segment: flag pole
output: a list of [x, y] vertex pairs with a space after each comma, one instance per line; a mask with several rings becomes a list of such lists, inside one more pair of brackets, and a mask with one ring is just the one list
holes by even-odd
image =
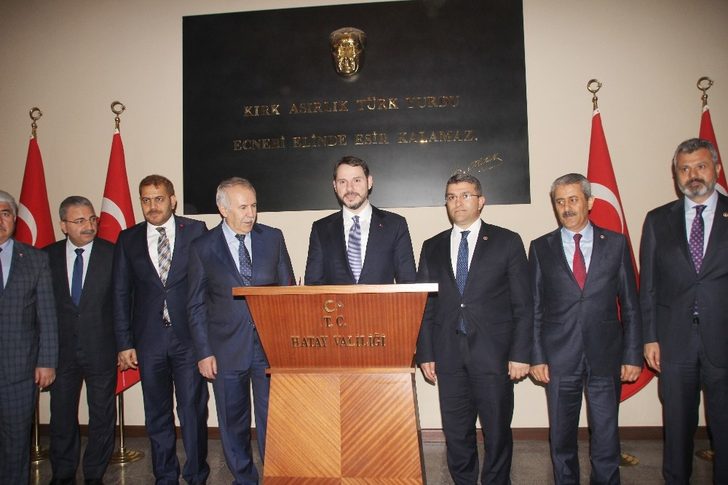
[[[111, 455], [110, 463], [123, 465], [137, 461], [144, 457], [143, 451], [132, 449], [127, 449], [125, 441], [125, 423], [124, 400], [124, 392], [120, 392], [117, 396], [118, 404], [118, 411], [119, 433], [120, 442], [118, 451], [116, 451]], [[120, 127], [120, 115], [124, 112], [126, 108], [124, 104], [118, 101], [113, 101], [110, 107], [115, 116], [115, 131], [119, 133]]]
[[593, 95], [592, 98], [593, 110], [598, 110], [598, 99], [597, 92], [602, 88], [602, 83], [596, 79], [590, 79], [587, 84], [587, 90]]
[[[713, 80], [706, 76], [701, 76], [698, 80], [696, 84], [697, 88], [702, 91], [701, 102], [702, 100], [702, 105], [701, 109], [704, 111], [707, 105], [708, 97], [707, 91], [711, 88], [713, 84]], [[711, 445], [711, 448], [704, 449], [700, 449], [695, 452], [695, 455], [699, 458], [706, 461], [713, 462], [714, 460], [714, 451]]]
[[[39, 407], [40, 391], [36, 398], [33, 428], [32, 429], [32, 438], [31, 461], [33, 464], [37, 464], [48, 459], [49, 453], [48, 449], [41, 447], [39, 437]], [[29, 112], [30, 119], [32, 120], [31, 127], [31, 135], [33, 139], [37, 138], [37, 122], [43, 115], [42, 111], [37, 107], [32, 107]]]

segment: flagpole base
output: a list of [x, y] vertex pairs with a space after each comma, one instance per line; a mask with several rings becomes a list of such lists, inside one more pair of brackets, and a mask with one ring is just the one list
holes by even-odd
[[111, 464], [117, 464], [122, 465], [138, 461], [144, 457], [144, 453], [142, 451], [131, 449], [120, 449], [112, 454], [110, 461]]
[[640, 461], [639, 458], [634, 455], [628, 453], [622, 452], [620, 455], [620, 467], [625, 467], [634, 466], [638, 465]]
[[695, 452], [695, 456], [705, 461], [712, 462], [714, 461], [715, 452], [711, 449], [702, 449]]
[[30, 459], [32, 464], [36, 465], [41, 463], [49, 458], [49, 452], [47, 449], [40, 447], [34, 447], [31, 451]]

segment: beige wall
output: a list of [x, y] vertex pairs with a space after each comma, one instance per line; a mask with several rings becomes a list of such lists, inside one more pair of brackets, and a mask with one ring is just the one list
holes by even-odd
[[[585, 82], [595, 76], [605, 83], [600, 98], [603, 121], [632, 236], [638, 245], [642, 220], [649, 209], [674, 198], [669, 167], [670, 156], [678, 141], [697, 135], [700, 107], [696, 78], [709, 74], [717, 83], [710, 91], [713, 120], [718, 138], [728, 148], [728, 2], [721, 0], [571, 1], [524, 0], [532, 205], [485, 207], [484, 219], [517, 230], [526, 242], [556, 227], [546, 195], [551, 180], [568, 171], [585, 171], [589, 144], [591, 105]], [[182, 85], [182, 15], [345, 3], [340, 1], [306, 0], [98, 1], [4, 0], [0, 5], [0, 188], [19, 194], [29, 136], [28, 108], [38, 106], [45, 112], [38, 131], [52, 208], [65, 196], [78, 193], [88, 196], [100, 208], [113, 126], [109, 103], [117, 98], [128, 106], [121, 125], [131, 185], [153, 171], [168, 175], [182, 191]], [[260, 213], [260, 221], [283, 228], [297, 275], [303, 275], [310, 223], [328, 212]], [[546, 427], [547, 421], [543, 390], [527, 381], [517, 385], [514, 427]], [[658, 426], [661, 422], [655, 382], [623, 404], [620, 422], [624, 426]], [[409, 221], [417, 257], [423, 240], [448, 226], [443, 207], [399, 210]], [[436, 391], [418, 376], [417, 386], [422, 428], [440, 428]], [[126, 394], [127, 424], [144, 423], [139, 385]], [[42, 420], [47, 422], [47, 395], [42, 396]], [[209, 424], [217, 426], [213, 404]], [[207, 215], [206, 222], [213, 226], [219, 219]]]

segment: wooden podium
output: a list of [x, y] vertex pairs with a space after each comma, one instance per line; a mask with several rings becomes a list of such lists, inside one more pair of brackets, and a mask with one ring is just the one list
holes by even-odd
[[400, 285], [302, 286], [280, 287], [241, 287], [233, 289], [233, 295], [246, 298], [270, 364], [271, 384], [264, 472], [264, 484], [423, 484], [423, 470], [415, 400], [413, 354], [428, 292], [437, 292], [437, 284], [408, 284]]

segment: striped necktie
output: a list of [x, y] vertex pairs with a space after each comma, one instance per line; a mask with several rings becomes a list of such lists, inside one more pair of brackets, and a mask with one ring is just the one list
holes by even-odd
[[[166, 286], [166, 284], [172, 260], [170, 242], [164, 227], [159, 227], [155, 229], [159, 232], [157, 247], [159, 271], [159, 276], [162, 284]], [[163, 317], [165, 324], [171, 323], [170, 316], [166, 299], [165, 298], [163, 309]]]
[[359, 216], [356, 215], [352, 217], [353, 224], [349, 232], [349, 238], [347, 250], [347, 254], [350, 267], [356, 283], [358, 283], [360, 276], [362, 267], [361, 252], [361, 227], [359, 221]]

